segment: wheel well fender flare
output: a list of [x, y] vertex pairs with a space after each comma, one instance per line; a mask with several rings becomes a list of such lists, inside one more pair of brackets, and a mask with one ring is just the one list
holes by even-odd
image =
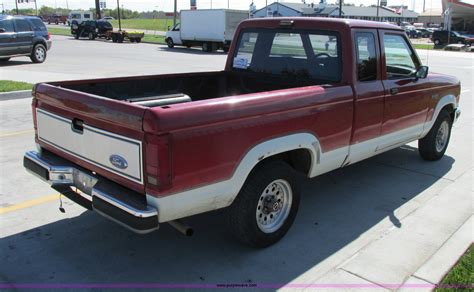
[[421, 138], [425, 137], [431, 129], [436, 121], [440, 113], [443, 109], [450, 108], [450, 110], [454, 111], [458, 106], [456, 96], [450, 94], [442, 97], [438, 102], [434, 110], [431, 120], [426, 122], [422, 133]]

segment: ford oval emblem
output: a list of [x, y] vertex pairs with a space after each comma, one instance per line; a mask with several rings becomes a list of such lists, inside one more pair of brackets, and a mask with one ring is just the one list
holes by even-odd
[[115, 154], [114, 154], [109, 157], [109, 159], [110, 163], [117, 168], [121, 169], [125, 169], [128, 167], [128, 163], [126, 159], [119, 155]]

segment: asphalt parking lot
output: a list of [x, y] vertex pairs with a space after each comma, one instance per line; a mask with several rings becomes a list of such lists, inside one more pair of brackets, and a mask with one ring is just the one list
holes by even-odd
[[[153, 282], [172, 287], [209, 288], [216, 284], [264, 284], [269, 288], [338, 288], [370, 287], [393, 289], [392, 285], [406, 283], [434, 283], [457, 259], [463, 251], [463, 245], [452, 241], [460, 238], [472, 241], [473, 163], [473, 113], [474, 55], [467, 53], [419, 51], [419, 55], [432, 71], [458, 76], [462, 83], [462, 119], [454, 126], [450, 146], [442, 161], [431, 163], [419, 159], [415, 142], [373, 158], [305, 182], [300, 209], [294, 225], [285, 238], [274, 246], [261, 250], [252, 249], [239, 244], [228, 234], [218, 212], [195, 216], [187, 221], [195, 228], [195, 236], [187, 239], [165, 224], [158, 232], [142, 236], [131, 233], [117, 225], [64, 199], [65, 214], [60, 213], [58, 196], [48, 186], [24, 171], [22, 164], [22, 153], [35, 148], [29, 99], [0, 100], [0, 161], [1, 165], [0, 196], [0, 262], [0, 283], [57, 284], [76, 284], [75, 288], [92, 288], [89, 283], [122, 284], [121, 288], [144, 287]], [[34, 82], [176, 72], [219, 70], [224, 67], [226, 55], [222, 53], [204, 54], [198, 50], [176, 49], [170, 50], [163, 46], [143, 44], [116, 44], [103, 42], [77, 41], [67, 37], [55, 37], [53, 47], [45, 64], [31, 64], [27, 58], [16, 58], [0, 69], [0, 79]], [[434, 260], [438, 270], [430, 270]], [[440, 251], [448, 254], [438, 259]]]

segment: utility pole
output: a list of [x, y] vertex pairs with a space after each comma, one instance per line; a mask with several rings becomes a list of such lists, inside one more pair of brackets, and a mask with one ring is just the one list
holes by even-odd
[[117, 13], [119, 25], [119, 31], [121, 31], [121, 22], [120, 7], [119, 0], [117, 0]]
[[101, 15], [100, 4], [100, 0], [95, 0], [96, 15], [97, 19], [101, 19], [102, 18]]
[[177, 0], [174, 0], [174, 9], [173, 24], [173, 29], [176, 25], [177, 15]]
[[15, 0], [16, 8], [16, 13], [18, 16], [19, 12], [18, 5], [18, 0]]
[[380, 21], [379, 14], [380, 1], [378, 0], [377, 1], [377, 8], [376, 12], [377, 10], [376, 14], [378, 15], [376, 15], [377, 21]]
[[424, 13], [425, 9], [426, 0], [423, 0], [423, 11]]
[[33, 1], [35, 2], [35, 8], [36, 16], [38, 16], [38, 11], [37, 4], [37, 0]]
[[343, 0], [339, 0], [339, 18], [342, 18], [342, 14]]

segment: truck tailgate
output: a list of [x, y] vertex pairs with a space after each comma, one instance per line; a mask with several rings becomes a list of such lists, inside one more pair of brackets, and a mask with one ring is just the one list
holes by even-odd
[[143, 150], [142, 143], [144, 136], [142, 128], [143, 118], [146, 109], [142, 107], [131, 104], [55, 86], [48, 84], [40, 84], [35, 89], [35, 100], [33, 106], [37, 138], [40, 145], [60, 155], [65, 154], [75, 158], [73, 162], [102, 175], [107, 175], [113, 179], [114, 177], [134, 183], [134, 189], [139, 190], [135, 185], [143, 185]]

